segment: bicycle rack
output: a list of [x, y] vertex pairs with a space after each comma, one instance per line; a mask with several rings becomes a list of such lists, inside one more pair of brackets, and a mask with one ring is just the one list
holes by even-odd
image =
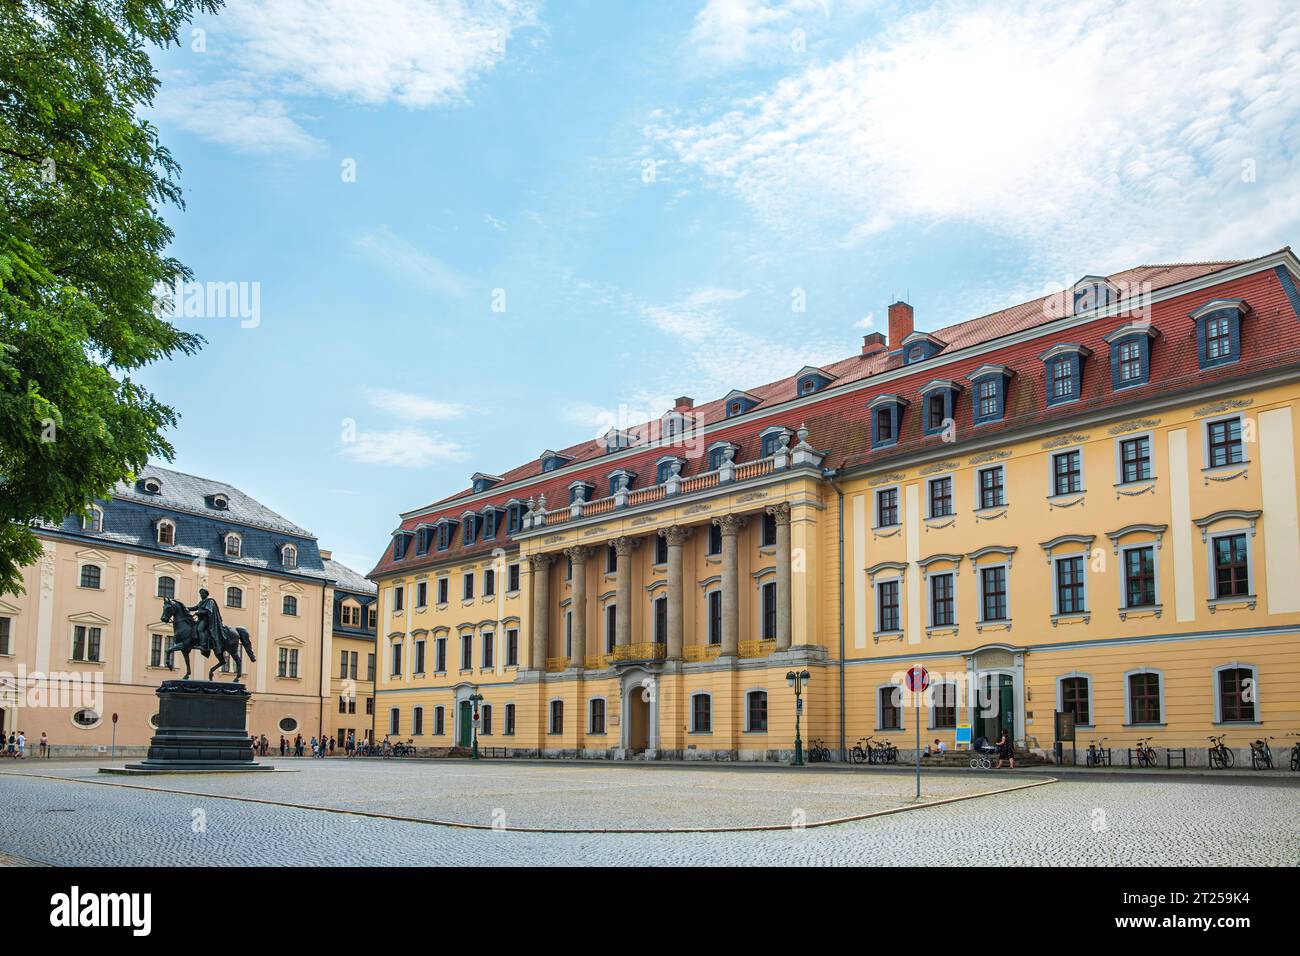
[[1166, 764], [1167, 768], [1172, 768], [1172, 759], [1175, 755], [1179, 756], [1181, 767], [1187, 768], [1187, 748], [1166, 748]]

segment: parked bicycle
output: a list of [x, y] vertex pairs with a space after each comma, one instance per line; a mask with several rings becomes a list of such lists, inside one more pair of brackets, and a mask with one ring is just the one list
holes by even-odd
[[[1293, 772], [1300, 771], [1300, 739], [1296, 744], [1290, 748], [1290, 768]], [[1278, 739], [1285, 740], [1294, 737], [1300, 738], [1300, 733], [1291, 733], [1282, 738], [1269, 738], [1272, 739]]]
[[1232, 767], [1235, 761], [1233, 751], [1225, 745], [1224, 740], [1226, 735], [1210, 736], [1211, 745], [1208, 751], [1209, 767], [1220, 769], [1228, 769]]
[[831, 762], [832, 758], [831, 752], [829, 748], [825, 747], [822, 739], [813, 739], [809, 744], [807, 748], [807, 758], [810, 763], [821, 762]]
[[1090, 741], [1086, 755], [1086, 763], [1087, 767], [1106, 766], [1110, 765], [1110, 751], [1102, 746], [1107, 738], [1102, 737], [1098, 740], [1094, 740]]
[[1251, 742], [1252, 770], [1269, 770], [1273, 769], [1272, 753], [1267, 740], [1262, 739]]
[[1139, 740], [1135, 749], [1136, 758], [1139, 767], [1145, 768], [1157, 766], [1157, 757], [1155, 749], [1151, 744], [1153, 738], [1148, 737]]
[[412, 741], [405, 743], [399, 742], [393, 745], [391, 752], [392, 756], [397, 757], [416, 756], [416, 749]]
[[876, 762], [872, 759], [873, 749], [872, 742], [874, 738], [868, 737], [866, 738], [860, 738], [851, 749], [850, 754], [852, 762], [859, 764]]
[[898, 748], [889, 741], [886, 740], [876, 747], [876, 762], [882, 764], [892, 764], [897, 762], [898, 754]]

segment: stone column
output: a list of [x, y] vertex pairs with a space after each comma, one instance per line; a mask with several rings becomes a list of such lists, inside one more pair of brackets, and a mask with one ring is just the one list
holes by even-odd
[[776, 532], [776, 553], [775, 557], [776, 587], [776, 651], [787, 651], [791, 645], [791, 554], [790, 507], [787, 502], [766, 509], [767, 513], [774, 517]]
[[622, 537], [613, 541], [617, 557], [617, 608], [615, 642], [616, 648], [626, 647], [632, 643], [632, 622], [633, 618], [632, 593], [631, 556], [638, 543], [638, 538]]
[[684, 636], [684, 601], [683, 546], [690, 533], [690, 529], [682, 526], [673, 526], [659, 531], [659, 535], [665, 539], [668, 553], [667, 572], [667, 637], [666, 660], [678, 660], [682, 659]]
[[529, 557], [532, 574], [532, 588], [533, 592], [531, 662], [531, 668], [544, 673], [549, 642], [550, 568], [555, 556], [548, 554], [540, 554]]
[[738, 544], [737, 536], [746, 524], [746, 517], [739, 515], [727, 515], [712, 520], [721, 529], [722, 541], [722, 638], [720, 657], [734, 657], [738, 654], [739, 620]]
[[587, 547], [571, 547], [565, 553], [572, 563], [572, 653], [569, 666], [580, 669], [584, 667], [586, 647], [587, 593], [586, 561], [590, 552]]

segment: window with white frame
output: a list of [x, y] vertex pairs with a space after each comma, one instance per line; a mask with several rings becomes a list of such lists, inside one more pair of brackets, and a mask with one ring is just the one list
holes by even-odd
[[298, 553], [297, 548], [291, 545], [286, 545], [282, 547], [281, 554], [282, 566], [289, 568], [296, 568], [298, 564]]
[[238, 534], [232, 533], [228, 533], [225, 537], [225, 556], [231, 558], [241, 558], [242, 540]]
[[930, 593], [930, 622], [932, 627], [949, 627], [955, 625], [955, 575], [953, 571], [931, 573], [928, 577]]
[[102, 663], [102, 628], [91, 626], [75, 625], [73, 631], [73, 636], [71, 660], [79, 662], [96, 663]]
[[1211, 468], [1223, 467], [1242, 463], [1245, 459], [1244, 446], [1242, 436], [1242, 421], [1240, 416], [1206, 423], [1206, 465]]
[[282, 613], [287, 616], [297, 616], [298, 612], [298, 601], [296, 597], [292, 595], [284, 595], [282, 602]]
[[1005, 492], [1005, 479], [1004, 468], [1001, 464], [981, 469], [977, 472], [979, 501], [979, 508], [984, 509], [1000, 507], [1006, 505]]
[[877, 610], [877, 632], [895, 632], [901, 630], [900, 587], [899, 578], [876, 582]]
[[226, 589], [226, 606], [229, 608], [242, 608], [242, 589], [236, 586], [228, 586]]
[[897, 488], [888, 488], [876, 491], [876, 528], [883, 528], [893, 527], [899, 525], [899, 500]]
[[877, 689], [877, 730], [903, 730], [903, 703], [902, 688], [897, 685], [887, 685]]
[[1122, 549], [1122, 571], [1124, 582], [1124, 608], [1129, 609], [1151, 607], [1157, 604], [1157, 588], [1155, 547], [1151, 544], [1143, 544]]
[[1215, 668], [1214, 675], [1215, 701], [1215, 723], [1244, 722], [1253, 723], [1259, 720], [1257, 671], [1254, 666], [1235, 662]]
[[1125, 678], [1126, 694], [1126, 723], [1132, 725], [1161, 724], [1163, 704], [1162, 676], [1159, 671], [1141, 670], [1127, 674]]
[[768, 696], [765, 690], [752, 690], [746, 693], [746, 732], [753, 733], [765, 733], [768, 729]]
[[156, 530], [157, 543], [163, 545], [175, 545], [175, 524], [169, 520], [160, 520], [157, 525]]
[[1091, 680], [1088, 676], [1075, 673], [1058, 678], [1058, 711], [1073, 714], [1075, 726], [1092, 726]]
[[605, 714], [606, 702], [604, 698], [593, 698], [589, 703], [589, 734], [605, 734]]
[[395, 640], [390, 643], [390, 676], [394, 677], [398, 677], [402, 676], [403, 658], [403, 642], [399, 640]]
[[1252, 594], [1249, 546], [1246, 531], [1216, 534], [1209, 539], [1212, 568], [1212, 597], [1216, 599], [1247, 597]]
[[1140, 435], [1118, 441], [1119, 483], [1126, 484], [1149, 480], [1152, 476], [1151, 436]]
[[693, 694], [691, 698], [691, 733], [711, 733], [711, 694], [701, 692]]
[[1009, 620], [1007, 565], [994, 565], [978, 568], [978, 574], [980, 586], [981, 614], [981, 622], [997, 622]]
[[933, 685], [930, 690], [930, 723], [931, 729], [955, 729], [957, 722], [958, 696], [956, 684], [951, 682], [940, 682]]
[[1083, 555], [1070, 555], [1053, 559], [1056, 614], [1061, 615], [1072, 615], [1085, 614], [1087, 610], [1085, 569], [1085, 559]]
[[174, 577], [163, 575], [158, 577], [157, 581], [156, 596], [165, 600], [174, 600], [176, 596], [176, 583]]
[[97, 590], [101, 589], [102, 581], [102, 576], [101, 569], [98, 565], [92, 564], [86, 564], [81, 567], [80, 574], [80, 587], [84, 588]]
[[928, 488], [929, 518], [939, 518], [953, 515], [953, 480], [951, 476], [945, 476], [928, 480]]
[[297, 648], [280, 647], [278, 650], [277, 677], [295, 679], [299, 676], [299, 652]]
[[1052, 454], [1052, 494], [1057, 496], [1083, 492], [1082, 454], [1080, 448]]

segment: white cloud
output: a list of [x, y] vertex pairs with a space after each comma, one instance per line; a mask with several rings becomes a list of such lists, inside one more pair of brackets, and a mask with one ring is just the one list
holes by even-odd
[[378, 264], [392, 275], [427, 291], [460, 298], [467, 294], [468, 280], [439, 258], [421, 250], [408, 241], [396, 235], [385, 225], [363, 232], [354, 242], [355, 248], [370, 260]]
[[419, 429], [407, 428], [388, 431], [358, 432], [353, 440], [344, 442], [341, 447], [344, 457], [360, 463], [405, 468], [422, 468], [435, 465], [465, 461], [470, 456], [464, 447], [441, 436]]
[[243, 151], [305, 153], [319, 147], [318, 141], [301, 127], [301, 99], [323, 97], [376, 106], [392, 103], [416, 110], [467, 101], [471, 84], [504, 60], [511, 35], [538, 22], [537, 4], [531, 0], [345, 0], [229, 0], [218, 16], [202, 22], [209, 35], [204, 56], [221, 78], [202, 85], [165, 77], [164, 88], [175, 80], [161, 117], [178, 121], [191, 131]]
[[161, 120], [173, 123], [192, 133], [242, 152], [277, 155], [310, 155], [320, 151], [324, 143], [308, 132], [291, 116], [288, 105], [281, 99], [262, 96], [248, 80], [232, 79], [203, 84], [185, 74], [176, 74], [161, 86], [153, 108]]
[[744, 199], [768, 228], [796, 236], [836, 235], [849, 244], [869, 244], [895, 229], [964, 222], [1025, 241], [1045, 269], [1101, 269], [1155, 260], [1219, 257], [1264, 251], [1290, 241], [1300, 210], [1300, 86], [1293, 78], [1300, 67], [1300, 9], [1286, 0], [1268, 0], [1249, 6], [1172, 2], [1133, 4], [1088, 0], [1055, 4], [941, 3], [906, 18], [836, 61], [811, 65], [759, 95], [693, 121], [659, 122], [649, 131], [701, 177]]
[[[790, 376], [807, 364], [819, 364], [842, 358], [847, 352], [844, 342], [813, 339], [807, 327], [791, 328], [788, 336], [771, 336], [752, 330], [753, 322], [738, 322], [729, 317], [728, 309], [745, 298], [748, 292], [723, 288], [708, 288], [694, 291], [671, 305], [642, 305], [639, 310], [643, 318], [670, 338], [663, 362], [709, 397], [718, 397], [733, 388], [751, 388]], [[803, 313], [791, 313], [789, 324], [802, 326]]]
[[409, 393], [386, 389], [366, 389], [366, 397], [372, 407], [387, 412], [397, 418], [409, 421], [434, 420], [442, 420], [458, 418], [465, 414], [466, 409], [463, 405], [440, 401]]
[[830, 15], [830, 0], [708, 0], [695, 19], [689, 39], [697, 54], [722, 66], [733, 66], [746, 62], [756, 55], [782, 46], [789, 47], [793, 42], [792, 31], [800, 27], [807, 15], [819, 12], [824, 18]]

